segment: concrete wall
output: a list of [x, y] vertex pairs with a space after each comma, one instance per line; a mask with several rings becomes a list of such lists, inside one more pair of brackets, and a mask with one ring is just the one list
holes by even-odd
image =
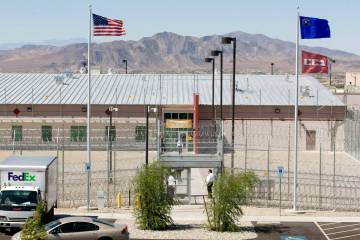
[[[45, 105], [0, 105], [0, 117], [13, 117], [22, 118], [29, 117], [44, 118], [55, 117], [86, 118], [86, 105]], [[269, 106], [259, 105], [257, 106], [236, 106], [235, 111], [235, 118], [240, 119], [276, 119], [281, 120], [288, 119], [292, 119], [294, 114], [294, 106]], [[345, 113], [345, 106], [307, 106], [299, 108], [300, 114], [300, 119], [307, 120], [325, 120], [330, 119], [343, 120]], [[145, 118], [145, 107], [142, 105], [117, 105], [118, 111], [113, 113], [113, 117], [126, 118]], [[163, 112], [193, 112], [193, 106], [189, 105], [185, 106], [169, 105], [169, 106], [160, 106], [157, 113], [151, 113], [149, 117], [153, 118], [158, 115], [161, 116]], [[109, 105], [92, 105], [92, 116], [96, 118], [108, 118], [106, 111], [109, 107]], [[212, 106], [199, 105], [199, 119], [202, 120], [212, 119]], [[231, 106], [227, 105], [223, 107], [223, 117], [226, 119], [231, 119], [232, 115], [232, 110]], [[216, 105], [216, 118], [220, 118], [220, 107]], [[14, 112], [15, 108], [21, 112], [16, 116]], [[33, 109], [30, 111], [27, 109], [29, 108]]]

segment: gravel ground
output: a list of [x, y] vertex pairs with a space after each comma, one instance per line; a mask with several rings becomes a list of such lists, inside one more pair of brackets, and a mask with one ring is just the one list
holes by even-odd
[[138, 229], [134, 223], [135, 222], [128, 223], [131, 239], [194, 239], [208, 240], [217, 239], [236, 240], [247, 239], [256, 239], [257, 235], [254, 230], [252, 223], [248, 222], [241, 222], [241, 232], [218, 232], [210, 231], [207, 229], [205, 224], [199, 224], [195, 222], [176, 222], [174, 226], [170, 230], [164, 231], [147, 231]]

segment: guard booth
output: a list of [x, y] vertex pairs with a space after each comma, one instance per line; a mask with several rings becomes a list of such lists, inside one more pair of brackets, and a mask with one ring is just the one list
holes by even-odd
[[[172, 149], [168, 147], [160, 153], [160, 161], [163, 166], [173, 169], [176, 173], [177, 187], [177, 191], [176, 193], [178, 197], [188, 203], [191, 203], [191, 172], [193, 168], [204, 168], [208, 169], [210, 168], [219, 170], [222, 168], [223, 158], [223, 141], [222, 134], [223, 136], [222, 126], [220, 130], [214, 146], [213, 145], [214, 151], [201, 152], [194, 150], [192, 136], [192, 130], [187, 129], [187, 131], [182, 128], [170, 128], [173, 126], [179, 126], [172, 121], [168, 121], [168, 126], [164, 130], [168, 137], [167, 141], [172, 140], [173, 145]], [[181, 154], [178, 153], [176, 149], [176, 143], [179, 139], [184, 140], [183, 144], [184, 148]], [[204, 142], [205, 148], [209, 148], [208, 142]], [[201, 148], [202, 142], [199, 142], [197, 147]]]
[[193, 113], [189, 112], [177, 112], [173, 111], [164, 113], [163, 138], [163, 152], [177, 152], [177, 144], [179, 140], [182, 145], [182, 152], [190, 152], [194, 151], [193, 132], [194, 134], [193, 127]]

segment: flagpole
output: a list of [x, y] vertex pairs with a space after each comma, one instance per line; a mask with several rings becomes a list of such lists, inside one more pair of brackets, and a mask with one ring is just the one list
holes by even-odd
[[88, 79], [87, 83], [88, 87], [87, 106], [87, 163], [89, 167], [90, 165], [90, 169], [87, 169], [87, 208], [89, 211], [90, 207], [90, 193], [91, 187], [90, 189], [91, 181], [91, 172], [90, 174], [91, 168], [91, 155], [90, 136], [91, 104], [91, 36], [92, 30], [91, 32], [92, 23], [91, 25], [92, 15], [92, 9], [90, 4], [89, 6], [89, 23], [88, 44], [88, 74]]
[[296, 75], [295, 103], [294, 118], [294, 149], [295, 153], [294, 164], [294, 170], [293, 201], [293, 211], [297, 211], [297, 182], [298, 178], [297, 174], [298, 168], [298, 104], [299, 82], [299, 23], [300, 25], [299, 18], [300, 20], [299, 6], [297, 9], [297, 17], [296, 44], [296, 69], [295, 67]]

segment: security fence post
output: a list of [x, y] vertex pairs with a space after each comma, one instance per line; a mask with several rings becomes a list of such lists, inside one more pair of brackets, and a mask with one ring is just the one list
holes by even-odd
[[267, 156], [267, 189], [266, 204], [267, 208], [269, 204], [268, 202], [270, 199], [270, 186], [271, 188], [270, 183], [270, 139], [268, 139], [268, 143]]
[[320, 143], [319, 152], [319, 209], [321, 209], [322, 205], [322, 146]]
[[113, 153], [113, 193], [115, 196], [116, 190], [116, 149]]
[[109, 196], [110, 196], [109, 192], [110, 188], [109, 184], [110, 180], [110, 149], [110, 126], [108, 126], [107, 130], [107, 177], [106, 181], [107, 185], [107, 206], [110, 207], [110, 201]]
[[59, 134], [60, 130], [58, 127], [57, 132], [56, 143], [57, 159], [57, 164], [56, 168], [57, 166], [56, 175], [56, 184], [57, 188], [56, 189], [56, 195], [58, 200], [59, 198], [59, 186], [58, 188], [59, 184]]
[[334, 123], [333, 132], [333, 208], [335, 211], [336, 207], [336, 189], [335, 191], [336, 185], [335, 185], [336, 183], [336, 152], [335, 135], [335, 125]]

